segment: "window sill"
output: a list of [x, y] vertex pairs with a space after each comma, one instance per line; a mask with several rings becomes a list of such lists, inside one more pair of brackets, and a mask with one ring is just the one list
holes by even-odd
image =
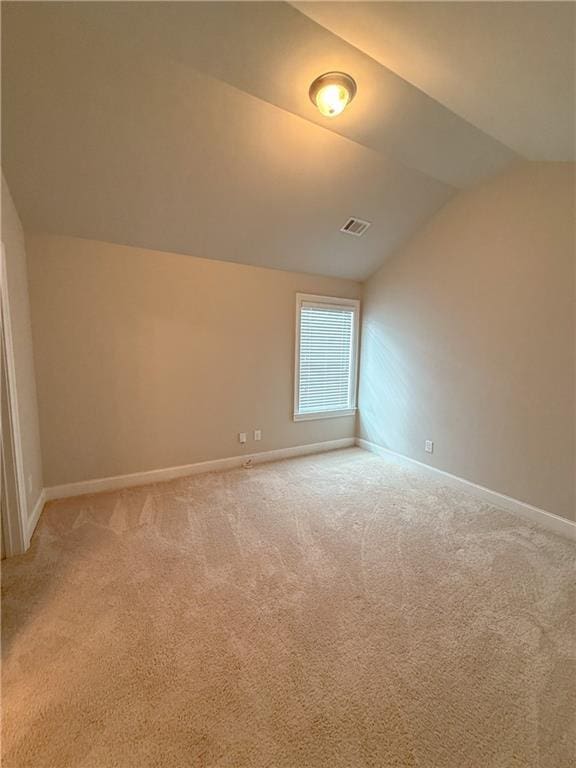
[[303, 421], [345, 417], [355, 415], [357, 410], [355, 407], [351, 409], [345, 409], [330, 411], [296, 413], [292, 416], [294, 421]]

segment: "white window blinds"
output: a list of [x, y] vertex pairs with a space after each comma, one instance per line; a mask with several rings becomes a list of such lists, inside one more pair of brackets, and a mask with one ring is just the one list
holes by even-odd
[[329, 414], [333, 412], [351, 411], [355, 408], [356, 343], [357, 301], [342, 305], [329, 303], [339, 301], [326, 299], [322, 301], [300, 298], [298, 305], [299, 316], [298, 320], [299, 336], [297, 367], [296, 416], [305, 416], [309, 414]]

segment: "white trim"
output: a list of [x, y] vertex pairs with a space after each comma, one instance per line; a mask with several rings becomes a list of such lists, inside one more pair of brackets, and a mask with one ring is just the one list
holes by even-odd
[[3, 433], [11, 442], [11, 449], [15, 467], [16, 503], [17, 509], [10, 509], [4, 520], [5, 546], [6, 555], [11, 556], [24, 553], [28, 547], [28, 543], [26, 539], [27, 501], [25, 487], [24, 470], [17, 393], [17, 386], [9, 296], [5, 247], [3, 241], [0, 245], [0, 322], [3, 327], [3, 335], [5, 347], [6, 361], [7, 396], [8, 402], [10, 423]]
[[336, 309], [347, 307], [354, 309], [358, 309], [360, 304], [360, 300], [355, 298], [349, 298], [331, 297], [323, 295], [318, 295], [303, 293], [296, 293], [298, 305], [316, 306], [321, 308], [325, 306], [330, 306]]
[[231, 457], [186, 465], [98, 479], [45, 488], [45, 501], [120, 489], [165, 481], [197, 474], [224, 470], [241, 467], [251, 458], [253, 464], [257, 464], [330, 451], [355, 446], [355, 438], [344, 438], [335, 440]]
[[343, 417], [352, 416], [356, 414], [357, 410], [356, 408], [351, 408], [347, 409], [343, 409], [330, 411], [295, 413], [293, 417], [293, 421], [304, 421]]
[[[296, 293], [296, 309], [294, 355], [294, 384], [293, 421], [314, 420], [318, 419], [352, 415], [356, 413], [357, 407], [359, 358], [360, 331], [360, 300], [356, 299], [332, 297], [301, 293]], [[300, 310], [303, 305], [324, 307], [329, 306], [336, 308], [352, 308], [354, 317], [353, 324], [351, 355], [353, 360], [353, 369], [350, 398], [350, 408], [337, 411], [299, 413], [300, 333]]]
[[413, 470], [417, 468], [438, 479], [442, 478], [455, 487], [465, 487], [477, 496], [499, 508], [516, 514], [559, 535], [576, 540], [576, 523], [554, 514], [498, 492], [492, 490], [465, 479], [403, 455], [363, 439], [357, 438], [356, 445], [363, 449], [384, 457], [400, 465]]
[[27, 547], [29, 547], [31, 539], [38, 522], [46, 500], [46, 489], [43, 488], [38, 497], [27, 523]]

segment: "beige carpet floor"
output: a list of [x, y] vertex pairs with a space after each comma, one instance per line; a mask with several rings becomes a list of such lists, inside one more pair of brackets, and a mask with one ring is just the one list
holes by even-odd
[[51, 503], [45, 509], [29, 553], [3, 563], [3, 768], [181, 768], [393, 768], [573, 768], [575, 755], [576, 688], [574, 618], [574, 545], [450, 488], [355, 448], [350, 450]]

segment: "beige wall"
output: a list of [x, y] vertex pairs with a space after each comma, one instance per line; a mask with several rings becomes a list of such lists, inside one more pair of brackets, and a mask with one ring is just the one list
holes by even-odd
[[[199, 461], [354, 436], [354, 417], [294, 423], [292, 419], [295, 295], [298, 291], [357, 298], [362, 287], [351, 281], [252, 267], [65, 237], [31, 236], [27, 239], [46, 486], [192, 463]], [[245, 450], [238, 443], [237, 432], [258, 429], [264, 433], [261, 443], [250, 440]]]
[[[455, 198], [365, 284], [360, 386], [359, 436], [395, 451], [565, 517], [574, 519], [575, 438], [574, 315], [575, 217], [573, 164], [525, 163]], [[436, 442], [433, 456], [423, 452], [426, 438]]]
[[6, 182], [2, 174], [1, 218], [1, 237], [5, 247], [7, 276], [17, 390], [16, 394], [19, 416], [24, 476], [27, 505], [26, 514], [29, 519], [43, 486], [42, 460], [40, 442], [38, 411], [30, 314], [29, 291], [24, 237], [21, 223]]

